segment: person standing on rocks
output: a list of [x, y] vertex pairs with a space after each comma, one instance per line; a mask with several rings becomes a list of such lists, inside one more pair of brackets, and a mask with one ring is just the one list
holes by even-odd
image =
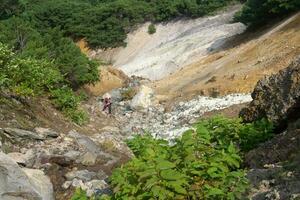
[[111, 114], [112, 111], [111, 106], [112, 106], [111, 97], [109, 93], [105, 93], [103, 96], [103, 110], [101, 111], [106, 112], [107, 109], [109, 115], [110, 114]]

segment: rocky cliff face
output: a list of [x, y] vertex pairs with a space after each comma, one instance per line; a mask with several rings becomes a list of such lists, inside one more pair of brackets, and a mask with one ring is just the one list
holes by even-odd
[[241, 111], [241, 117], [246, 121], [254, 121], [261, 118], [266, 118], [274, 123], [278, 128], [282, 129], [286, 127], [288, 123], [295, 120], [300, 117], [300, 57], [298, 57], [289, 67], [279, 72], [279, 73], [263, 79], [258, 82], [252, 94], [253, 101], [251, 102], [249, 106]]
[[285, 69], [276, 74], [264, 79], [260, 80], [257, 85], [252, 94], [253, 100], [248, 107], [244, 108], [240, 114], [245, 121], [254, 121], [261, 118], [266, 118], [273, 122], [278, 129], [283, 131], [270, 140], [262, 144], [256, 149], [252, 150], [245, 155], [245, 164], [251, 169], [247, 175], [252, 185], [250, 197], [255, 200], [272, 199], [299, 199], [300, 195], [300, 190], [299, 186], [300, 182], [300, 119], [300, 56]]

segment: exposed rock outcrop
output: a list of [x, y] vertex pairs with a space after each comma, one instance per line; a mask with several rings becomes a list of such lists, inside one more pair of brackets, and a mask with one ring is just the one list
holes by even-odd
[[43, 171], [37, 170], [23, 169], [18, 166], [17, 163], [4, 153], [0, 152], [0, 199], [3, 200], [53, 200], [53, 192], [52, 185], [48, 177], [44, 175]]
[[259, 81], [252, 95], [253, 99], [249, 106], [243, 109], [240, 114], [245, 121], [254, 121], [262, 118], [266, 118], [274, 123], [278, 131], [283, 130], [280, 134], [276, 135], [270, 140], [262, 144], [257, 148], [250, 151], [245, 155], [245, 164], [252, 169], [248, 173], [248, 177], [252, 186], [249, 197], [254, 200], [273, 199], [298, 199], [300, 192], [299, 183], [300, 185], [300, 172], [299, 168], [300, 160], [300, 56], [285, 69], [274, 75]]
[[135, 95], [131, 102], [131, 108], [138, 109], [144, 109], [148, 108], [156, 102], [154, 102], [155, 100], [154, 93], [152, 89], [146, 86], [142, 85], [140, 88], [139, 92]]
[[99, 73], [100, 81], [94, 84], [86, 85], [85, 88], [87, 92], [95, 96], [103, 95], [105, 93], [113, 89], [123, 87], [129, 82], [129, 77], [126, 75], [120, 70], [110, 67], [102, 67]]
[[243, 119], [248, 122], [250, 121], [254, 121], [261, 118], [266, 118], [274, 123], [277, 127], [281, 129], [286, 127], [288, 122], [293, 121], [300, 117], [300, 57], [298, 57], [289, 67], [285, 69], [280, 71], [279, 73], [263, 79], [258, 82], [252, 94], [253, 100], [248, 107], [242, 110], [240, 114]]

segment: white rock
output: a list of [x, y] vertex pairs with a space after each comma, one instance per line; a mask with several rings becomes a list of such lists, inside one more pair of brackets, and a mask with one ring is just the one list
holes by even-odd
[[52, 184], [48, 176], [45, 175], [43, 171], [35, 169], [33, 169], [23, 168], [23, 170], [29, 178], [29, 179], [31, 183], [35, 188], [41, 196], [43, 200], [52, 200], [54, 199], [54, 195], [53, 188]]
[[41, 200], [53, 200], [53, 192], [52, 185], [48, 177], [44, 175], [42, 171], [38, 170], [22, 169], [17, 165], [17, 163], [4, 153], [0, 152], [0, 194], [1, 200], [26, 200], [30, 199]]
[[66, 189], [70, 188], [71, 184], [72, 186], [72, 181], [68, 181], [64, 182], [64, 184], [62, 186], [62, 188]]
[[200, 96], [190, 101], [186, 102], [181, 102], [176, 105], [172, 108], [170, 112], [161, 113], [156, 109], [148, 109], [154, 111], [152, 112], [144, 113], [140, 110], [135, 110], [129, 118], [122, 119], [124, 122], [124, 127], [121, 129], [129, 134], [133, 132], [138, 133], [145, 131], [151, 133], [155, 137], [171, 140], [182, 135], [182, 133], [189, 129], [191, 127], [183, 125], [196, 122], [203, 114], [210, 111], [223, 109], [232, 106], [232, 105], [250, 102], [252, 99], [250, 94], [232, 94], [223, 97], [215, 98]]
[[186, 20], [177, 20], [172, 22], [156, 24], [156, 33], [151, 35], [146, 32], [150, 23], [147, 23], [128, 35], [127, 40], [127, 44], [125, 48], [120, 48], [113, 56], [110, 60], [114, 60], [113, 65], [123, 71], [128, 75], [135, 75], [144, 77], [153, 80], [157, 80], [167, 76], [194, 61], [195, 57], [199, 58], [199, 57], [208, 55], [210, 51], [218, 48], [227, 39], [235, 35], [242, 33], [247, 27], [241, 23], [232, 23], [232, 19], [234, 15], [241, 7], [231, 8], [229, 11], [213, 16], [207, 16], [196, 19]]
[[139, 92], [135, 95], [131, 102], [131, 108], [136, 109], [144, 109], [148, 108], [152, 105], [153, 105], [155, 99], [154, 97], [154, 93], [152, 89], [146, 86], [142, 85], [140, 88]]
[[104, 189], [108, 187], [108, 184], [103, 180], [93, 180], [87, 183], [86, 184], [87, 189], [88, 187], [87, 194], [88, 196], [92, 196], [94, 193], [96, 189]]

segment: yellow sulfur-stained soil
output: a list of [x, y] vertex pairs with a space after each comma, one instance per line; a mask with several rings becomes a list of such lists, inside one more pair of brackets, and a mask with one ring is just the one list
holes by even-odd
[[300, 55], [300, 12], [284, 21], [270, 28], [259, 35], [255, 35], [254, 39], [248, 40], [252, 33], [245, 33], [249, 35], [246, 41], [246, 36], [242, 35], [238, 39], [237, 37], [228, 42], [227, 46], [234, 46], [207, 56], [187, 66], [167, 77], [161, 80], [152, 83], [151, 85], [162, 100], [170, 100], [177, 98], [182, 100], [187, 99], [199, 94], [206, 95], [223, 95], [233, 93], [251, 93], [258, 80], [267, 75], [273, 74], [286, 67], [296, 56]]

